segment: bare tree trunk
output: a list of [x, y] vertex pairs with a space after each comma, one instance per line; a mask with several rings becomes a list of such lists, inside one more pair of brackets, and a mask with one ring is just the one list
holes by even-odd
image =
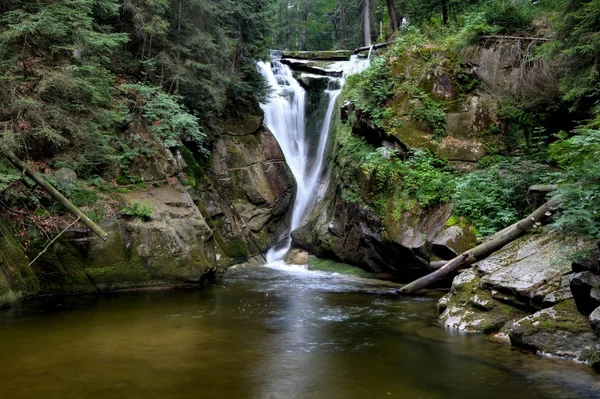
[[387, 4], [388, 12], [390, 19], [391, 27], [393, 32], [397, 31], [398, 27], [399, 29], [398, 15], [395, 7], [394, 0], [386, 0]]
[[449, 11], [448, 0], [441, 0], [442, 10], [442, 17], [444, 25], [447, 25], [448, 23], [449, 15]]
[[405, 0], [401, 0], [400, 3], [400, 5], [398, 11], [398, 28], [401, 29], [402, 29], [403, 24], [405, 15], [406, 6], [406, 2]]
[[301, 25], [300, 40], [300, 44], [299, 46], [301, 51], [306, 51], [307, 49], [307, 32], [308, 10], [308, 3], [307, 5], [308, 0], [303, 0], [302, 10], [301, 15]]
[[364, 0], [364, 32], [365, 46], [369, 46], [372, 44], [371, 37], [371, 4], [370, 0]]
[[526, 233], [533, 228], [538, 226], [547, 221], [554, 211], [559, 206], [560, 200], [558, 195], [537, 209], [529, 216], [497, 233], [484, 243], [464, 253], [457, 256], [435, 271], [402, 287], [398, 292], [400, 294], [411, 294], [449, 275], [460, 268], [470, 265], [480, 260], [485, 258]]

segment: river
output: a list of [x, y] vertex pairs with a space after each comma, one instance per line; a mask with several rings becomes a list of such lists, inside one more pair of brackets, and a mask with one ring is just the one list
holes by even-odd
[[563, 361], [538, 357], [503, 344], [490, 342], [486, 336], [453, 334], [436, 325], [436, 295], [406, 298], [393, 295], [394, 286], [295, 268], [237, 267], [229, 271], [222, 286], [202, 290], [162, 290], [34, 299], [0, 312], [0, 398], [98, 398], [182, 398], [421, 398], [425, 399], [514, 398], [599, 398], [600, 386], [596, 374], [585, 367]]

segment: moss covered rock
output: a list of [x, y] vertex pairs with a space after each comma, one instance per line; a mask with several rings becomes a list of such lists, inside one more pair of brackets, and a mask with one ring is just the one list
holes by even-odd
[[588, 319], [577, 311], [574, 300], [570, 299], [552, 307], [539, 311], [512, 324], [508, 331], [512, 343], [521, 346], [533, 349], [541, 353], [589, 363], [597, 363], [598, 359], [592, 360], [593, 354], [600, 352], [600, 342], [590, 326]]

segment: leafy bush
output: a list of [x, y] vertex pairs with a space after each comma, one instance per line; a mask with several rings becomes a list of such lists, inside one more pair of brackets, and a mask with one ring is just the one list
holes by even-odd
[[133, 219], [139, 219], [147, 221], [151, 219], [153, 214], [153, 210], [150, 203], [146, 202], [142, 203], [134, 200], [129, 206], [124, 207], [121, 211], [122, 214], [129, 217]]
[[182, 141], [190, 141], [195, 143], [203, 154], [207, 154], [205, 147], [206, 134], [201, 131], [197, 118], [186, 111], [178, 102], [182, 98], [165, 93], [159, 87], [155, 87], [142, 84], [125, 84], [120, 86], [120, 89], [130, 97], [130, 107], [135, 114], [140, 114], [152, 124], [151, 132], [163, 141], [167, 147], [176, 147], [180, 145]]
[[387, 101], [394, 93], [394, 87], [395, 85], [385, 58], [375, 58], [372, 62], [370, 67], [360, 74], [350, 76], [344, 88], [346, 95], [358, 109], [366, 113], [376, 127], [383, 128], [385, 118], [388, 117], [391, 110], [386, 105]]
[[527, 0], [494, 0], [485, 4], [484, 11], [485, 19], [489, 25], [498, 26], [498, 33], [506, 33], [529, 29], [534, 19], [535, 13], [531, 2]]
[[453, 170], [447, 165], [447, 161], [441, 159], [434, 155], [429, 150], [418, 149], [411, 152], [409, 159], [402, 164], [402, 184], [397, 194], [400, 200], [399, 204], [401, 209], [413, 209], [417, 207], [425, 209], [451, 200], [455, 185], [455, 175]]
[[597, 239], [600, 235], [600, 130], [587, 128], [578, 130], [576, 135], [570, 138], [561, 135], [561, 140], [550, 145], [549, 154], [561, 166], [566, 167], [566, 173], [557, 193], [561, 196], [562, 210], [554, 223], [554, 227], [566, 234], [577, 234]]
[[527, 200], [527, 193], [530, 186], [554, 181], [554, 175], [546, 166], [525, 161], [521, 161], [500, 157], [488, 157], [480, 161], [480, 167], [488, 168], [477, 170], [458, 179], [456, 183], [453, 211], [454, 215], [466, 217], [469, 221], [475, 225], [482, 236], [492, 234], [513, 223], [517, 222], [532, 210]]

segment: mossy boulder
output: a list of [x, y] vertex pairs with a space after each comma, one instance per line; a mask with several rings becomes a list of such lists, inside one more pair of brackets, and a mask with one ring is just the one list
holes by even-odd
[[461, 273], [453, 280], [451, 292], [441, 299], [438, 303], [438, 309], [441, 313], [440, 318], [441, 323], [447, 328], [467, 332], [493, 332], [501, 330], [506, 324], [525, 316], [525, 312], [498, 301], [492, 297], [490, 291], [480, 288], [480, 277], [475, 268], [471, 268]]
[[513, 344], [533, 349], [543, 354], [547, 354], [563, 358], [585, 362], [590, 362], [590, 355], [600, 351], [600, 343], [589, 323], [588, 318], [578, 312], [574, 300], [570, 299], [552, 307], [539, 311], [512, 324], [507, 331]]
[[534, 309], [540, 309], [545, 298], [555, 290], [562, 286], [562, 278], [571, 272], [573, 253], [584, 248], [586, 244], [584, 241], [570, 240], [566, 241], [555, 232], [550, 231], [545, 233], [529, 235], [514, 241], [484, 260], [476, 264], [478, 271], [483, 275], [481, 282], [483, 287], [496, 291], [498, 297], [505, 301], [511, 302], [518, 306], [524, 306]]

